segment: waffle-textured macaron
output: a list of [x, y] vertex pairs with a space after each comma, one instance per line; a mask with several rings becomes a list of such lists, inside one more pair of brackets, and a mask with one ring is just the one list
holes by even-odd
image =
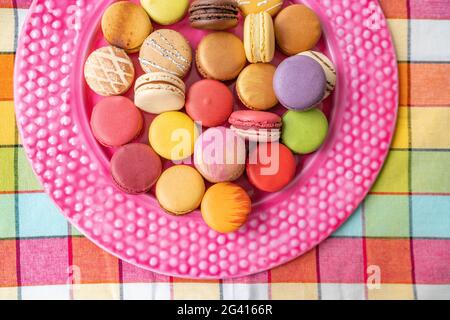
[[232, 0], [196, 0], [191, 3], [189, 11], [190, 16], [189, 19], [192, 27], [201, 29], [218, 30], [225, 30], [231, 28], [236, 27], [238, 23], [238, 16], [239, 10], [236, 1]]
[[169, 111], [176, 111], [182, 109], [185, 103], [185, 85], [183, 81], [176, 76], [165, 72], [154, 72], [152, 73], [144, 74], [136, 80], [135, 87], [135, 103], [137, 107], [149, 113], [158, 114]]
[[201, 175], [192, 167], [184, 165], [176, 165], [163, 172], [156, 185], [156, 197], [161, 207], [168, 212], [175, 215], [183, 215], [193, 211], [199, 207], [203, 198], [206, 189], [204, 181]]
[[182, 78], [189, 72], [192, 61], [192, 50], [186, 38], [180, 33], [176, 31], [168, 29], [161, 29], [152, 33], [144, 42], [140, 50], [139, 59], [141, 66], [146, 73], [163, 71], [172, 74], [180, 78]]
[[254, 63], [260, 62], [267, 63], [273, 60], [275, 52], [275, 37], [272, 17], [267, 12], [256, 13], [250, 14], [246, 17], [244, 25], [244, 45], [247, 58], [249, 62]]
[[101, 26], [105, 38], [110, 44], [123, 49], [130, 53], [138, 52], [143, 42], [153, 30], [153, 27], [149, 17], [143, 8], [130, 1], [120, 1], [114, 3], [107, 8], [102, 17]]
[[187, 11], [189, 4], [189, 0], [140, 0], [141, 4], [153, 21], [161, 25], [168, 25], [173, 24], [181, 20], [185, 15]]
[[104, 96], [111, 96], [124, 94], [131, 86], [134, 80], [135, 74], [135, 70], [132, 61], [124, 50], [113, 46], [107, 46], [98, 49], [91, 53], [85, 63], [84, 70], [85, 79], [89, 87], [98, 94]]
[[204, 37], [197, 48], [196, 57], [196, 63], [199, 73], [206, 78], [222, 81], [232, 80], [236, 78], [244, 67], [246, 63], [246, 57], [243, 43], [239, 37], [227, 32], [214, 32]]
[[277, 16], [274, 21], [276, 40], [279, 47], [285, 54], [291, 56], [314, 48], [320, 39], [322, 34], [321, 22], [315, 12], [306, 6], [300, 4], [296, 4], [284, 8]]
[[209, 188], [205, 194], [201, 206], [201, 211], [203, 219], [208, 226], [219, 233], [228, 233], [236, 231], [245, 224], [251, 211], [251, 199], [245, 190], [237, 184], [227, 182], [216, 184]]

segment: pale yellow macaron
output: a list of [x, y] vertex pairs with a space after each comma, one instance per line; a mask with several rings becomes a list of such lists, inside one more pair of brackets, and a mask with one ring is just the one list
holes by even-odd
[[149, 140], [152, 147], [161, 157], [174, 161], [182, 160], [192, 155], [194, 150], [194, 144], [198, 134], [194, 121], [188, 116], [185, 113], [177, 111], [172, 111], [163, 113], [156, 117], [151, 123], [149, 131]]
[[275, 39], [274, 26], [272, 18], [269, 13], [263, 12], [250, 14], [245, 18], [244, 29], [244, 44], [247, 60], [252, 63], [257, 63], [259, 62], [268, 63], [273, 60], [275, 52]]
[[199, 207], [205, 192], [205, 183], [200, 173], [192, 167], [184, 165], [178, 165], [170, 168], [163, 172], [156, 185], [156, 197], [161, 207], [170, 213], [177, 215], [183, 215], [193, 211]]
[[189, 5], [189, 0], [141, 0], [141, 5], [147, 12], [153, 21], [161, 25], [168, 25], [173, 24], [179, 21], [186, 15]]

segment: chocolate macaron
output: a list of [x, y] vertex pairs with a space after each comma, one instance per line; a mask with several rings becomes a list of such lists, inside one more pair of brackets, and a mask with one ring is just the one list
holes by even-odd
[[192, 2], [189, 11], [189, 19], [190, 23], [193, 28], [213, 30], [226, 30], [237, 26], [238, 22], [238, 15], [239, 11], [237, 2], [233, 0], [196, 0]]

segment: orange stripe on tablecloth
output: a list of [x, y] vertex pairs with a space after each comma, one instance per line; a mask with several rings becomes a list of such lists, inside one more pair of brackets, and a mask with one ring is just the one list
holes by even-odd
[[410, 66], [410, 94], [411, 96], [409, 105], [418, 106], [450, 106], [450, 64], [435, 64], [419, 63], [421, 64], [411, 63]]
[[387, 18], [401, 18], [406, 19], [407, 17], [407, 11], [406, 0], [380, 0], [380, 4]]
[[13, 100], [13, 81], [14, 59], [15, 54], [0, 54], [0, 68], [1, 72], [0, 81], [0, 101]]

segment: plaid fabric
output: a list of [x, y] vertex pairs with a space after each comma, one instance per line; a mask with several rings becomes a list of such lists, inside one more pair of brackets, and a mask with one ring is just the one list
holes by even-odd
[[29, 166], [20, 143], [14, 117], [13, 94], [13, 65], [18, 33], [31, 0], [0, 0], [0, 295], [0, 299], [33, 299], [37, 298], [78, 299], [98, 298], [115, 299], [316, 299], [389, 299], [393, 298], [410, 299], [450, 298], [450, 134], [450, 0], [381, 0], [382, 5], [388, 18], [397, 48], [401, 82], [399, 123], [391, 152], [381, 176], [368, 197], [349, 221], [328, 240], [314, 250], [292, 262], [268, 272], [245, 278], [223, 281], [192, 281], [163, 276], [144, 271], [122, 262], [99, 249], [70, 226], [61, 215], [41, 188]]

